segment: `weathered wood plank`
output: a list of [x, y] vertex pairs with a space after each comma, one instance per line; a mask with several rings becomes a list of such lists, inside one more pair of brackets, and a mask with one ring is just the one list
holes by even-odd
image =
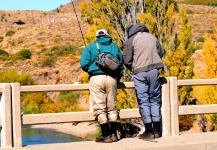
[[[93, 113], [89, 111], [85, 111], [83, 112], [72, 112], [56, 113], [38, 114], [31, 114], [23, 115], [22, 118], [22, 124], [25, 125], [42, 124], [62, 123], [71, 122], [78, 122], [89, 121], [93, 121], [96, 119], [93, 117]], [[139, 118], [140, 116], [138, 109], [122, 109], [124, 110], [120, 110], [120, 117], [121, 119], [134, 118]]]
[[[21, 86], [21, 87], [20, 91], [23, 92], [47, 92], [64, 91], [74, 91], [78, 90], [76, 91], [83, 90], [89, 90], [89, 84], [59, 84], [57, 85], [37, 85], [25, 86]], [[134, 86], [133, 82], [123, 82], [118, 84], [118, 88], [133, 88]]]
[[179, 115], [188, 115], [193, 114], [197, 115], [198, 114], [212, 114], [217, 113], [217, 104], [213, 104], [207, 105], [207, 104], [205, 105], [191, 105], [179, 106]]
[[191, 85], [195, 86], [198, 85], [202, 86], [209, 85], [217, 85], [217, 79], [187, 79], [183, 80], [177, 80], [178, 84], [178, 86], [186, 86]]

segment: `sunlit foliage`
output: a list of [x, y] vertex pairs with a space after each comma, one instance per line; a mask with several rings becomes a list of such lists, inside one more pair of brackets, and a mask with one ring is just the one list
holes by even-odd
[[134, 89], [120, 89], [118, 90], [117, 101], [117, 108], [120, 109], [135, 108], [139, 107], [138, 106], [137, 104], [136, 95]]
[[[174, 76], [178, 78], [179, 79], [190, 79], [194, 76], [193, 71], [194, 65], [193, 61], [191, 61], [190, 57], [191, 57], [195, 50], [195, 48], [192, 42], [192, 36], [191, 27], [188, 23], [188, 19], [185, 11], [184, 10], [180, 10], [180, 19], [181, 25], [179, 34], [177, 34], [175, 41], [175, 45], [174, 49], [168, 50], [166, 56], [164, 60], [164, 62], [169, 69], [169, 72], [164, 75], [169, 76]], [[193, 89], [189, 86], [185, 86], [178, 89], [179, 97], [180, 104], [187, 104], [189, 100], [190, 96], [191, 98], [190, 91]]]
[[[22, 94], [21, 101], [21, 106], [23, 114], [33, 114], [49, 112], [56, 112], [55, 103], [52, 101], [50, 99], [47, 95], [47, 94], [42, 92], [38, 92], [36, 93], [28, 93]], [[49, 107], [52, 106], [54, 107]]]
[[[203, 47], [203, 51], [202, 56], [203, 60], [206, 65], [205, 69], [203, 70], [202, 75], [198, 73], [195, 76], [195, 78], [203, 78], [208, 79], [217, 78], [217, 53], [216, 49], [217, 37], [216, 31], [215, 34], [211, 35], [206, 34], [205, 39], [205, 41]], [[197, 86], [192, 89], [194, 89], [193, 92], [194, 95], [197, 99], [200, 104], [216, 104], [217, 102], [217, 86], [215, 85], [211, 86]], [[217, 130], [217, 119], [216, 115], [206, 115], [207, 119], [212, 122], [215, 130]]]
[[[165, 73], [166, 72], [161, 71], [161, 76], [175, 76], [179, 79], [191, 79], [193, 75], [194, 62], [190, 59], [195, 50], [195, 48], [192, 42], [192, 36], [191, 27], [188, 22], [188, 18], [184, 10], [178, 10], [177, 5], [175, 1], [165, 0], [160, 1], [158, 0], [135, 0], [137, 1], [129, 0], [124, 1], [120, 0], [93, 0], [92, 3], [82, 3], [81, 6], [82, 14], [84, 18], [90, 25], [90, 27], [84, 39], [89, 43], [95, 39], [95, 34], [96, 30], [100, 28], [104, 28], [108, 31], [121, 50], [127, 38], [126, 34], [126, 30], [130, 25], [138, 23], [143, 23], [149, 28], [150, 32], [156, 36], [161, 44], [164, 50], [164, 62], [168, 68], [169, 72]], [[135, 93], [122, 90], [118, 90], [118, 99], [117, 104], [118, 108], [133, 108], [137, 106], [136, 102]], [[188, 104], [189, 100], [191, 96], [192, 87], [189, 86], [185, 87], [181, 87], [178, 92], [180, 104]], [[180, 27], [178, 31], [175, 31], [175, 18], [174, 16], [178, 11], [180, 20]], [[124, 73], [124, 81], [126, 81], [126, 76]]]
[[4, 71], [0, 72], [0, 82], [3, 83], [12, 83], [17, 82], [21, 84], [22, 85], [32, 85], [36, 84], [36, 83], [32, 77], [32, 76], [26, 73], [24, 73], [20, 74], [15, 71], [16, 70], [2, 70]]

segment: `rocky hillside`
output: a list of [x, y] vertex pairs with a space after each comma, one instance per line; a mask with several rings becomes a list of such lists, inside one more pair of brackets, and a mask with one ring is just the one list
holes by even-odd
[[[83, 41], [81, 32], [80, 32], [78, 23], [73, 7], [72, 3], [68, 3], [53, 10], [55, 11], [31, 11], [27, 10], [23, 11], [6, 11], [0, 10], [1, 21], [0, 22], [0, 34], [3, 38], [2, 42], [0, 42], [0, 48], [6, 51], [11, 54], [15, 54], [23, 49], [29, 49], [33, 54], [32, 59], [23, 61], [17, 61], [14, 63], [7, 61], [0, 61], [0, 69], [14, 69], [21, 73], [22, 72], [26, 72], [32, 74], [35, 80], [40, 84], [48, 84], [67, 83], [71, 83], [79, 81], [80, 76], [82, 75], [80, 67], [78, 61], [80, 59], [72, 55], [64, 57], [58, 57], [54, 67], [41, 67], [41, 58], [38, 54], [42, 49], [57, 46], [70, 44], [79, 47], [83, 46]], [[76, 0], [74, 4], [78, 18], [83, 34], [87, 31], [88, 25], [83, 22], [81, 18], [79, 6], [81, 0]], [[6, 36], [7, 31], [13, 31], [16, 33], [12, 36]], [[25, 24], [20, 25], [16, 22], [24, 22]]]
[[[23, 48], [27, 48], [35, 52], [39, 51], [43, 48], [48, 48], [53, 46], [60, 45], [71, 44], [82, 45], [82, 38], [81, 34], [73, 7], [71, 3], [70, 3], [63, 6], [52, 11], [27, 11], [29, 10], [21, 11], [0, 11], [0, 15], [2, 20], [0, 23], [1, 28], [0, 31], [0, 35], [3, 35], [5, 39], [1, 43], [1, 48], [11, 53], [15, 53], [19, 51]], [[80, 22], [81, 28], [84, 34], [88, 26], [81, 20], [79, 6], [78, 8], [79, 3], [74, 3], [77, 14]], [[16, 33], [12, 36], [5, 36], [8, 31], [13, 30]], [[26, 24], [20, 25], [15, 22], [23, 22]]]
[[179, 8], [185, 9], [187, 13], [190, 25], [192, 26], [193, 41], [195, 45], [196, 45], [198, 49], [194, 54], [192, 57], [192, 61], [193, 59], [195, 63], [195, 67], [194, 70], [197, 71], [201, 72], [205, 65], [202, 60], [202, 47], [203, 43], [201, 39], [203, 39], [204, 38], [206, 33], [213, 34], [217, 25], [217, 7], [213, 7], [201, 5], [193, 5], [179, 4]]
[[[25, 48], [30, 50], [33, 54], [32, 59], [23, 61], [16, 61], [14, 64], [9, 61], [0, 61], [0, 70], [12, 68], [15, 69], [19, 72], [26, 72], [33, 75], [34, 79], [40, 84], [58, 84], [78, 82], [83, 73], [78, 62], [79, 62], [79, 56], [76, 57], [72, 55], [64, 57], [58, 57], [57, 61], [53, 67], [43, 67], [40, 65], [42, 56], [37, 55], [43, 48], [49, 48], [56, 46], [70, 44], [80, 47], [80, 52], [82, 50], [83, 42], [82, 36], [79, 28], [77, 19], [71, 3], [69, 3], [53, 9], [54, 11], [6, 11], [0, 10], [0, 14], [1, 18], [0, 23], [0, 37], [4, 37], [0, 44], [0, 48], [12, 54], [14, 54]], [[206, 32], [213, 32], [214, 27], [217, 23], [217, 7], [200, 6], [196, 6], [180, 4], [179, 7], [186, 9], [189, 18], [189, 22], [192, 26], [193, 35], [193, 39], [196, 45], [201, 46], [202, 42], [198, 41], [199, 38], [204, 36]], [[88, 25], [82, 21], [79, 6], [80, 2], [85, 0], [74, 0], [74, 4], [83, 34], [87, 32]], [[196, 68], [201, 69], [201, 62], [200, 51], [197, 51], [193, 57], [196, 63]], [[11, 30], [16, 33], [12, 36], [6, 36], [6, 33]], [[14, 23], [20, 21], [26, 24], [20, 25]]]
[[213, 33], [214, 30], [217, 25], [217, 7], [206, 6], [202, 5], [193, 5], [179, 4], [179, 8], [185, 9], [187, 13], [190, 25], [192, 26], [193, 40], [195, 44], [201, 46], [202, 43], [197, 39], [205, 36], [205, 33]]

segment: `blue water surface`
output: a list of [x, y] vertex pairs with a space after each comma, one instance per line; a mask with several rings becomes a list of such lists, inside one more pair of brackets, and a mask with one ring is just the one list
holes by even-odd
[[[30, 128], [29, 126], [25, 126], [23, 127], [22, 128], [22, 142], [23, 146], [28, 145], [42, 144], [57, 143], [66, 143], [80, 141], [86, 141], [88, 140], [84, 139], [71, 135], [66, 134], [59, 132], [51, 130], [38, 128]], [[1, 138], [0, 136], [0, 140], [1, 142]]]

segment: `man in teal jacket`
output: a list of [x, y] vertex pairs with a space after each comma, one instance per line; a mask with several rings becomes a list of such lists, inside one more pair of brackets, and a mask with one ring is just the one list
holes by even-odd
[[[116, 128], [117, 124], [116, 122], [118, 118], [118, 113], [116, 107], [117, 86], [117, 82], [119, 81], [124, 70], [123, 58], [121, 53], [117, 45], [113, 43], [111, 38], [105, 29], [101, 29], [96, 32], [96, 40], [88, 45], [83, 49], [82, 54], [80, 59], [80, 63], [83, 70], [89, 74], [90, 78], [90, 88], [91, 101], [93, 105], [93, 112], [96, 119], [99, 123], [101, 128], [102, 134], [100, 137], [96, 138], [96, 142], [104, 142], [108, 143], [117, 141]], [[120, 63], [119, 68], [115, 71], [110, 74], [108, 74], [105, 72], [96, 64], [95, 59], [99, 52], [96, 43], [98, 43], [101, 52], [106, 52], [110, 53], [118, 59]]]

